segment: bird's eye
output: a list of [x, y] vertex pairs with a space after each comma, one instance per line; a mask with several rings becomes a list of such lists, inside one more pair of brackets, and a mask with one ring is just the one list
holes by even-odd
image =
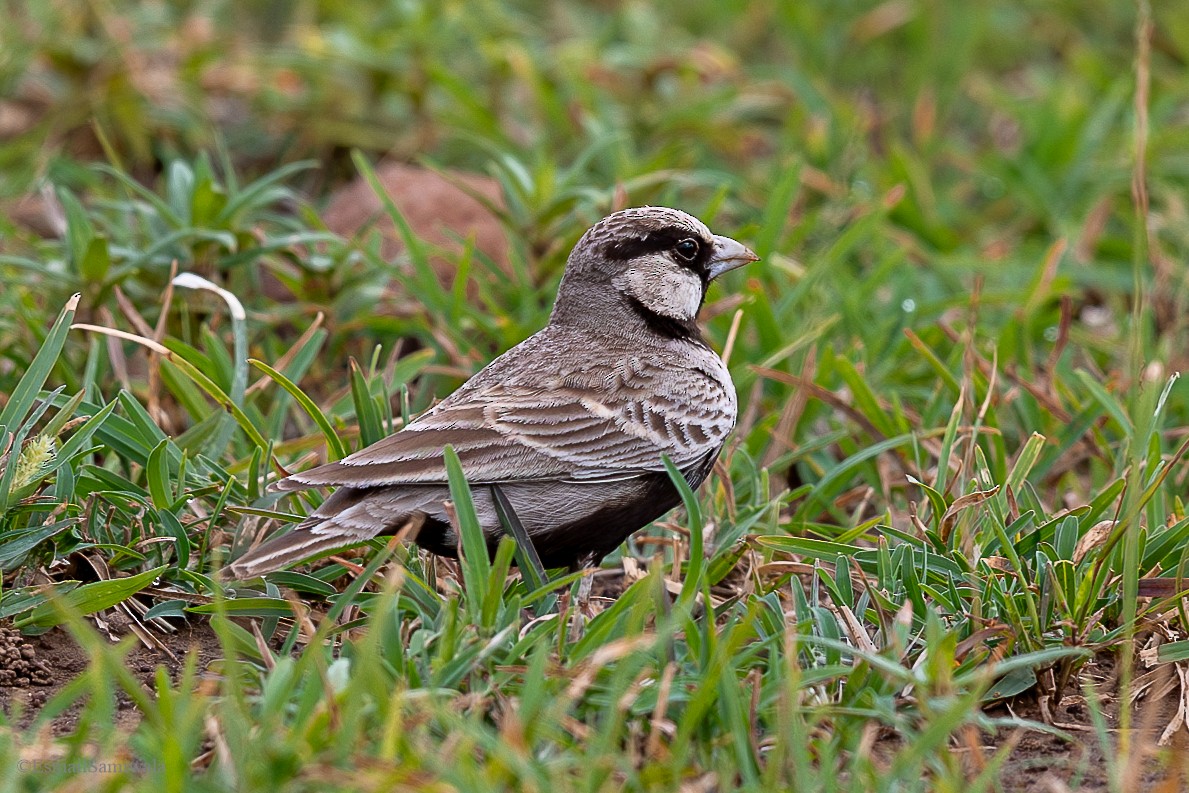
[[697, 256], [700, 249], [700, 245], [698, 241], [692, 238], [684, 238], [677, 242], [674, 249], [678, 256], [687, 261], [693, 261]]

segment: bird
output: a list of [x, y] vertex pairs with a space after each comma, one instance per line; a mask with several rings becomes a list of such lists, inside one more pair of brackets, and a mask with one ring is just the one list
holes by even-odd
[[444, 448], [450, 446], [457, 452], [489, 550], [493, 552], [504, 532], [493, 493], [497, 487], [529, 536], [543, 567], [576, 569], [597, 564], [633, 534], [678, 505], [681, 495], [664, 467], [667, 456], [695, 491], [708, 476], [737, 420], [737, 397], [728, 368], [703, 337], [696, 320], [713, 280], [760, 257], [733, 238], [716, 235], [691, 214], [662, 206], [620, 209], [585, 231], [568, 257], [550, 317], [544, 328], [499, 356], [437, 404], [398, 431], [346, 457], [279, 480], [273, 487], [282, 491], [335, 487], [334, 493], [293, 529], [251, 548], [229, 566], [236, 579], [253, 578], [324, 553], [404, 530], [418, 545], [437, 555], [457, 558], [460, 539], [448, 513], [449, 490]]

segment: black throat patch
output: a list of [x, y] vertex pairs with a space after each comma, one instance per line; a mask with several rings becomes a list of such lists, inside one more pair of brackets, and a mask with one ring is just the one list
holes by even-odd
[[633, 296], [625, 294], [626, 299], [631, 307], [645, 322], [651, 330], [663, 336], [676, 339], [691, 341], [701, 346], [708, 347], [695, 318], [682, 320], [659, 314], [651, 310]]

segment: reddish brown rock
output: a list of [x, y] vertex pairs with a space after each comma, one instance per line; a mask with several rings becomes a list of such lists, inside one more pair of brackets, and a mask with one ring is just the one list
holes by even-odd
[[[470, 193], [478, 194], [498, 205], [502, 204], [498, 182], [488, 177], [460, 172], [451, 172], [448, 178], [432, 170], [408, 164], [390, 162], [379, 165], [376, 171], [379, 181], [413, 230], [421, 239], [448, 249], [461, 250], [463, 246], [455, 240], [473, 238], [477, 250], [502, 267], [507, 266], [508, 244], [503, 228], [494, 214]], [[383, 235], [382, 254], [387, 258], [395, 257], [403, 248], [400, 235], [379, 198], [362, 176], [335, 193], [323, 214], [323, 219], [330, 230], [344, 237], [350, 237], [371, 225]], [[438, 261], [439, 273], [445, 279], [453, 278], [453, 269], [447, 261]]]

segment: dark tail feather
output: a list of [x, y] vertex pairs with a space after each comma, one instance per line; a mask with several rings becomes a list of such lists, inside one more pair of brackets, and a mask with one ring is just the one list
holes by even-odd
[[[293, 527], [287, 534], [269, 539], [246, 553], [229, 565], [229, 570], [236, 579], [242, 580], [256, 577], [330, 551], [349, 547], [381, 534], [401, 533], [402, 538], [412, 539], [425, 520], [425, 513], [414, 506], [420, 503], [415, 497], [407, 505], [398, 498], [384, 500], [384, 488], [364, 488], [340, 487], [312, 514]], [[369, 500], [379, 497], [379, 506]]]
[[324, 552], [342, 548], [354, 544], [351, 539], [340, 534], [323, 534], [303, 529], [299, 526], [289, 533], [269, 540], [244, 554], [229, 566], [232, 576], [239, 580], [245, 580], [269, 573]]

